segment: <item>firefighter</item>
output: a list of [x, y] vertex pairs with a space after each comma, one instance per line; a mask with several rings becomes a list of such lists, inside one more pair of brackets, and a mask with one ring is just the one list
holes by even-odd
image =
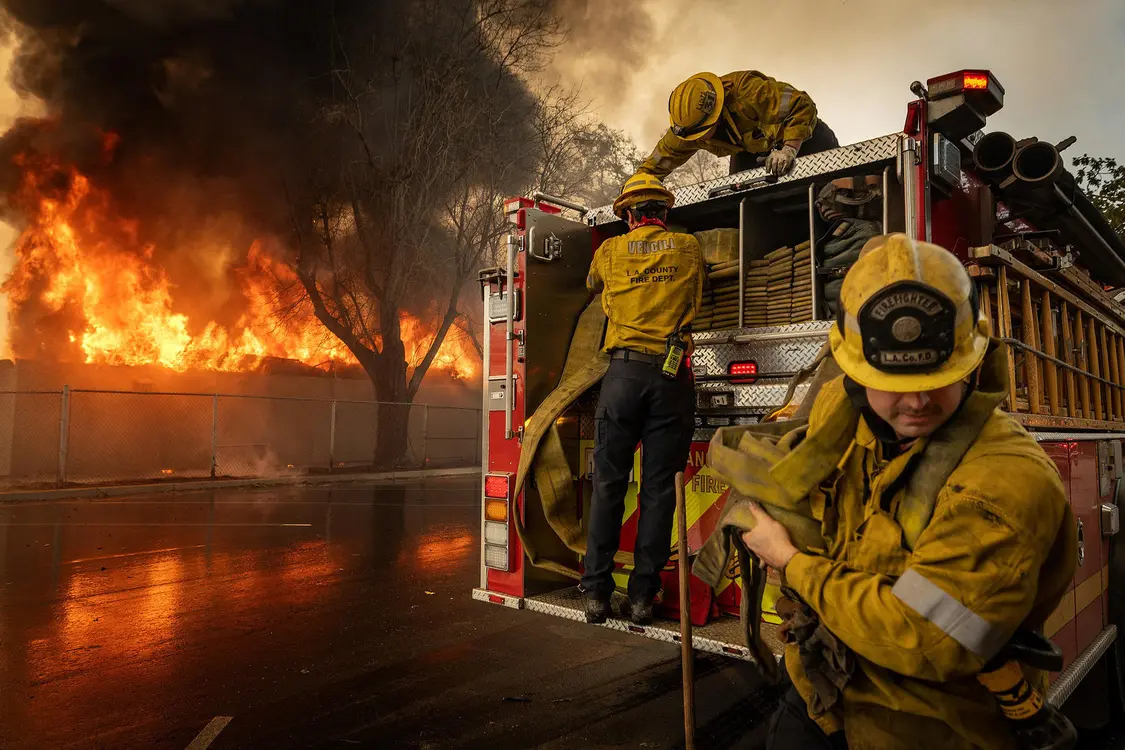
[[798, 153], [811, 154], [839, 147], [835, 134], [817, 115], [816, 106], [808, 94], [757, 71], [737, 71], [720, 77], [710, 72], [699, 73], [676, 87], [669, 97], [670, 127], [638, 170], [662, 178], [686, 162], [698, 150], [703, 149], [721, 157], [730, 156], [730, 175], [764, 164], [771, 175], [780, 176], [791, 170]]
[[675, 503], [675, 475], [686, 466], [694, 424], [694, 381], [686, 358], [692, 347], [690, 327], [702, 300], [703, 262], [700, 246], [692, 235], [668, 231], [664, 222], [675, 199], [657, 178], [640, 173], [629, 179], [614, 204], [615, 214], [628, 222], [629, 233], [605, 240], [594, 255], [586, 285], [592, 292], [600, 293], [607, 320], [603, 349], [612, 357], [601, 387], [595, 418], [594, 478], [582, 588], [586, 596], [586, 621], [603, 623], [610, 612], [609, 601], [615, 587], [613, 575], [623, 519], [625, 497], [637, 443], [642, 445], [641, 485], [638, 498], [639, 520], [634, 551], [634, 566], [628, 585], [631, 619], [640, 625], [651, 622], [653, 601], [661, 586], [660, 573], [668, 560]]
[[[1073, 726], [1037, 701], [1046, 684], [1042, 674], [1027, 673], [1040, 692], [1013, 688], [1024, 677], [1017, 663], [1005, 661], [1005, 646], [1018, 630], [1039, 630], [1063, 597], [1077, 565], [1076, 528], [1056, 466], [1026, 431], [998, 408], [1007, 391], [1005, 348], [990, 338], [990, 323], [980, 310], [970, 276], [956, 257], [938, 246], [896, 235], [873, 238], [843, 281], [838, 318], [830, 332], [831, 353], [844, 374], [826, 385], [814, 400], [803, 448], [813, 458], [821, 446], [837, 445], [841, 455], [825, 453], [828, 479], [815, 482], [806, 497], [823, 534], [823, 549], [799, 552], [785, 526], [751, 502], [755, 525], [741, 536], [748, 549], [783, 576], [786, 595], [776, 609], [800, 630], [787, 646], [784, 664], [790, 683], [771, 722], [769, 748], [960, 748], [1073, 747]], [[914, 491], [944, 461], [949, 468], [931, 494]], [[769, 473], [777, 487], [788, 484], [778, 462]]]

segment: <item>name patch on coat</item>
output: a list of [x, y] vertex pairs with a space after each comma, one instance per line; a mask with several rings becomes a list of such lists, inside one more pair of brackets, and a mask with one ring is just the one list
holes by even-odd
[[673, 238], [651, 241], [628, 241], [628, 251], [629, 255], [636, 255], [647, 254], [670, 250], [678, 248], [677, 247]]

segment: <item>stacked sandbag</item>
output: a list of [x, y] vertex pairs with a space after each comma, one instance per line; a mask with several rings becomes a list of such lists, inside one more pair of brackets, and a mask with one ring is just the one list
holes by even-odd
[[763, 259], [748, 262], [745, 286], [746, 290], [745, 295], [744, 327], [753, 328], [768, 326], [768, 270], [770, 261]]
[[812, 272], [811, 255], [811, 243], [807, 241], [796, 246], [793, 258], [792, 296], [789, 323], [794, 324], [810, 322], [813, 318]]
[[739, 229], [722, 228], [693, 233], [701, 247], [704, 262], [708, 267], [726, 264], [739, 259]]
[[792, 306], [792, 287], [794, 252], [792, 248], [784, 247], [765, 255], [763, 259], [769, 262], [766, 270], [767, 282], [767, 326], [775, 326], [788, 324]]
[[735, 259], [707, 265], [707, 275], [702, 308], [693, 326], [694, 330], [708, 330], [735, 327], [738, 323], [739, 300], [738, 296], [739, 288], [739, 261], [735, 252]]

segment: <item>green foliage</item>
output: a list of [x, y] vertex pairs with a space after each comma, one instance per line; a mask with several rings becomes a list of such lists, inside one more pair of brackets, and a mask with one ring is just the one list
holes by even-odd
[[1085, 154], [1074, 159], [1074, 165], [1077, 169], [1076, 176], [1080, 187], [1088, 194], [1095, 205], [1103, 214], [1119, 236], [1125, 239], [1125, 165], [1121, 165], [1112, 157], [1099, 158]]

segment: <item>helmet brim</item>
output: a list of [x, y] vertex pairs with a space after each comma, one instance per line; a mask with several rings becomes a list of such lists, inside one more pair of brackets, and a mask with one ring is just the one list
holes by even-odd
[[834, 359], [845, 374], [859, 385], [881, 391], [897, 393], [914, 393], [940, 389], [963, 380], [972, 374], [984, 360], [990, 340], [986, 328], [973, 337], [969, 347], [957, 350], [938, 368], [929, 372], [911, 373], [889, 373], [874, 367], [862, 357], [862, 347], [846, 347], [838, 325], [834, 323], [828, 335]]

